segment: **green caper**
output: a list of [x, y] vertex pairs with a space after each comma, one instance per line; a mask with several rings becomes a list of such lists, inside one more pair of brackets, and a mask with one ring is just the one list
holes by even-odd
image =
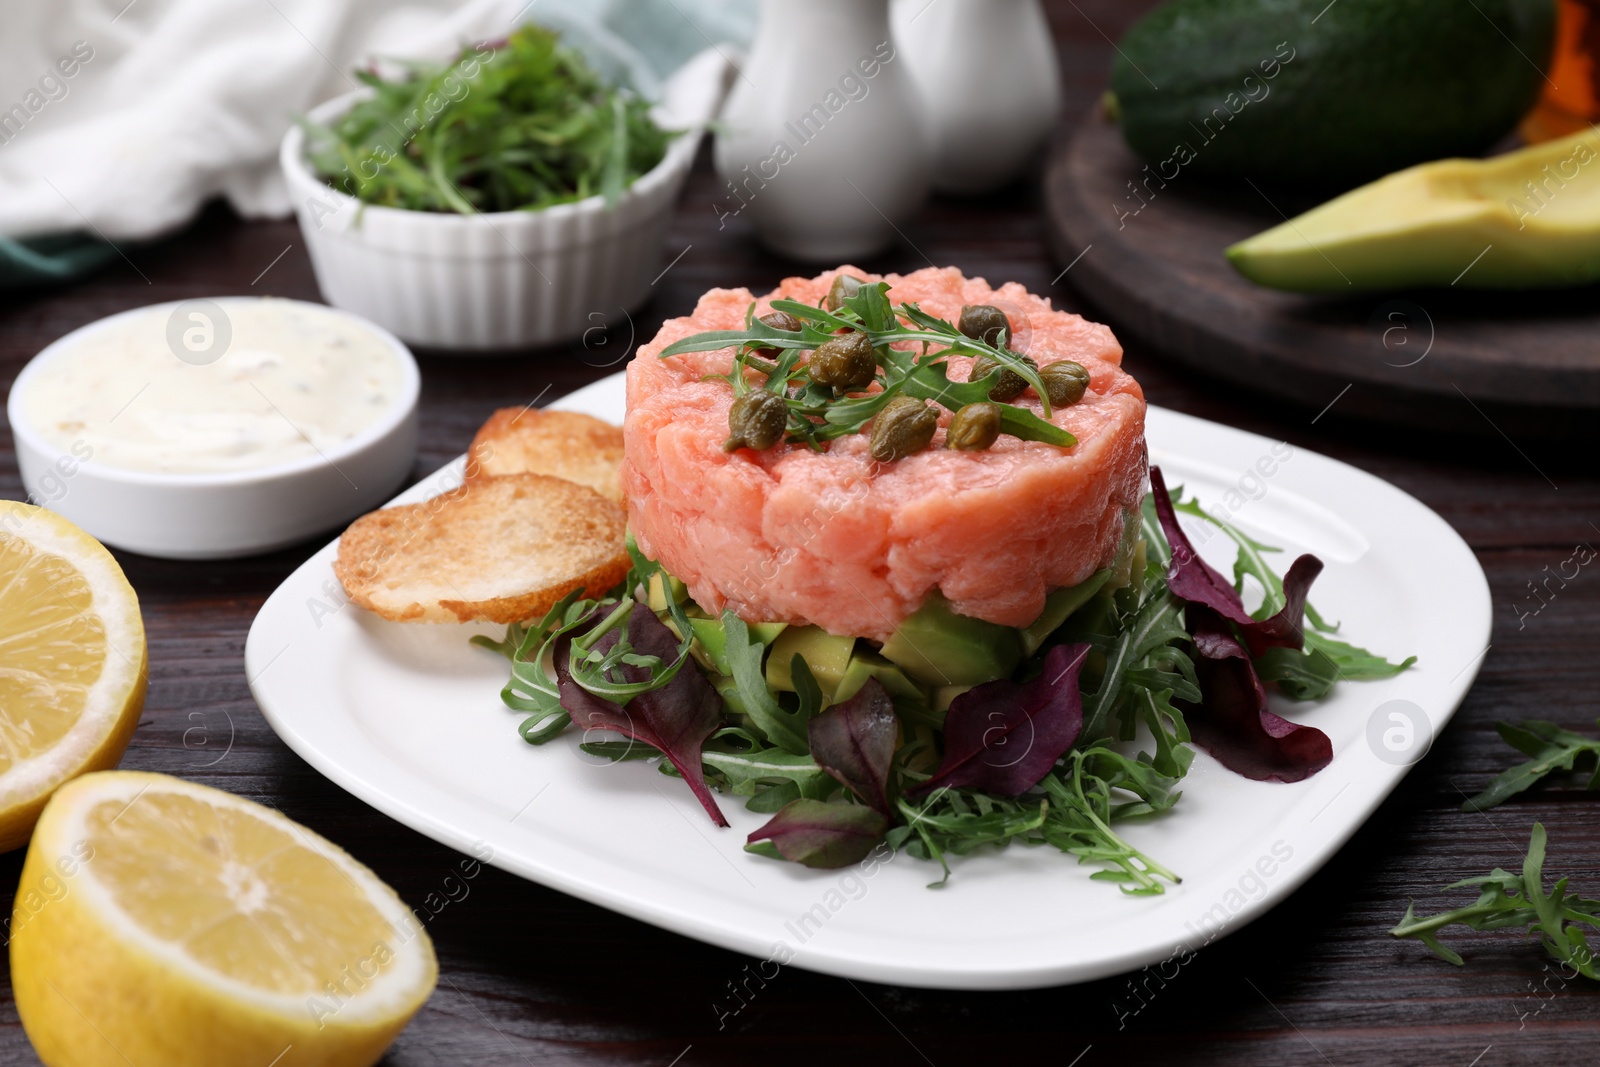
[[824, 308], [831, 311], [836, 311], [843, 305], [845, 301], [855, 296], [860, 287], [867, 283], [862, 279], [841, 273], [836, 275], [823, 303]]
[[898, 395], [884, 407], [875, 418], [871, 435], [870, 450], [872, 457], [881, 462], [892, 462], [920, 451], [929, 445], [937, 429], [938, 419], [936, 412], [923, 401]]
[[730, 408], [728, 418], [731, 436], [723, 445], [725, 451], [732, 452], [742, 448], [765, 450], [777, 444], [784, 435], [788, 420], [788, 407], [784, 397], [763, 389], [759, 389], [738, 397]]
[[[1029, 387], [1027, 380], [1015, 371], [1008, 368], [1001, 369], [999, 362], [988, 356], [978, 356], [972, 364], [969, 381], [979, 381], [998, 369], [1002, 370], [996, 385], [988, 392], [989, 399], [1000, 402], [1008, 402], [1014, 399]], [[1018, 358], [1030, 366], [1037, 366], [1031, 358], [1019, 355]]]
[[802, 330], [802, 323], [791, 314], [784, 312], [772, 312], [759, 318], [760, 322], [769, 327], [777, 330], [789, 332], [798, 332]]
[[1000, 407], [994, 403], [977, 402], [964, 405], [954, 415], [948, 427], [946, 437], [946, 447], [959, 450], [982, 451], [992, 446], [1001, 432], [1002, 413]]
[[1075, 404], [1083, 398], [1090, 381], [1090, 375], [1087, 369], [1080, 364], [1068, 359], [1047, 365], [1039, 373], [1052, 407], [1063, 407]]
[[811, 379], [815, 382], [842, 392], [853, 392], [863, 390], [875, 380], [877, 354], [869, 338], [863, 333], [852, 331], [823, 343], [812, 354], [808, 366]]
[[969, 305], [962, 308], [958, 323], [958, 330], [967, 337], [981, 340], [988, 344], [998, 346], [1001, 342], [1001, 334], [1008, 342], [1012, 336], [1011, 325], [1008, 318], [1000, 308], [990, 305]]

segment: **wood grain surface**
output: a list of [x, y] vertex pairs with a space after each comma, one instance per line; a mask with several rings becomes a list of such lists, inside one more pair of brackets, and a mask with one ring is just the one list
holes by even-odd
[[[1421, 291], [1311, 297], [1258, 287], [1234, 271], [1223, 258], [1226, 247], [1314, 206], [1315, 200], [1238, 178], [1207, 180], [1177, 170], [1168, 181], [1129, 150], [1116, 125], [1095, 105], [1053, 156], [1044, 178], [1052, 247], [1064, 262], [1092, 249], [1073, 270], [1073, 282], [1130, 335], [1210, 375], [1316, 411], [1347, 388], [1339, 403], [1347, 413], [1491, 436], [1499, 433], [1594, 440], [1600, 420], [1600, 287], [1514, 294], [1452, 287]], [[1474, 264], [1463, 259], [1459, 278], [1464, 285]]]
[[[1126, 362], [1154, 402], [1328, 453], [1392, 481], [1439, 511], [1474, 546], [1490, 577], [1496, 612], [1493, 646], [1461, 713], [1398, 790], [1329, 865], [1270, 915], [1207, 948], [1180, 970], [1023, 993], [971, 994], [876, 986], [786, 970], [762, 984], [748, 959], [677, 937], [487, 867], [428, 924], [443, 966], [439, 990], [384, 1060], [397, 1067], [539, 1064], [740, 1065], [1047, 1063], [1059, 1067], [1150, 1064], [1475, 1066], [1596, 1062], [1600, 989], [1562, 979], [1517, 933], [1458, 938], [1468, 964], [1459, 970], [1385, 934], [1413, 896], [1428, 911], [1461, 902], [1442, 885], [1519, 861], [1533, 820], [1551, 831], [1551, 868], [1600, 896], [1600, 804], [1570, 785], [1544, 790], [1481, 816], [1456, 808], [1513, 758], [1492, 730], [1495, 719], [1541, 717], [1593, 732], [1600, 679], [1600, 572], [1587, 567], [1532, 617], [1529, 588], [1585, 542], [1600, 542], [1600, 478], [1587, 451], [1500, 435], [1466, 436], [1347, 420], [1342, 399], [1321, 413], [1197, 374], [1159, 349], [1129, 340]], [[259, 604], [321, 540], [269, 556], [237, 562], [179, 563], [120, 556], [142, 601], [151, 645], [150, 699], [123, 766], [180, 775], [271, 804], [350, 849], [414, 904], [440, 899], [458, 856], [366, 807], [315, 773], [272, 734], [249, 695], [241, 657], [246, 633]], [[713, 207], [718, 185], [702, 157], [670, 236], [667, 258], [682, 253], [641, 315], [584, 345], [488, 360], [424, 354], [420, 476], [461, 452], [492, 408], [517, 400], [551, 399], [618, 368], [631, 349], [712, 285], [764, 288], [803, 268], [762, 253], [738, 219], [719, 231]], [[74, 287], [0, 295], [0, 380], [9, 383], [30, 355], [64, 332], [115, 311], [159, 301], [246, 292], [316, 299], [319, 293], [293, 222], [243, 222], [215, 207], [172, 240], [123, 248], [128, 258]], [[936, 200], [905, 229], [905, 245], [865, 267], [886, 271], [949, 263], [993, 281], [1014, 280], [1094, 318], [1105, 314], [1071, 287], [1076, 270], [1050, 258], [1037, 183], [1024, 183], [982, 201]], [[1101, 91], [1114, 40], [1149, 3], [1065, 0], [1049, 4], [1076, 122]], [[0, 1067], [36, 1063], [0, 974]], [[8, 433], [0, 433], [0, 495], [22, 496]], [[0, 856], [0, 905], [8, 907], [22, 858]]]

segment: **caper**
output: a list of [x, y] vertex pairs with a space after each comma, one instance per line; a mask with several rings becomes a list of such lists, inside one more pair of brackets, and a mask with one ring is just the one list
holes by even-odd
[[963, 405], [952, 418], [946, 433], [946, 447], [959, 450], [982, 451], [992, 446], [1001, 432], [1002, 412], [996, 403], [977, 402]]
[[[1002, 370], [996, 385], [992, 387], [988, 395], [989, 399], [1000, 402], [1008, 402], [1018, 396], [1029, 387], [1028, 381], [1020, 374], [1009, 368], [1002, 368], [999, 362], [988, 356], [978, 356], [972, 364], [969, 381], [979, 381], [998, 369]], [[1031, 358], [1018, 355], [1019, 359], [1030, 366], [1038, 366]]]
[[841, 273], [836, 275], [823, 303], [824, 308], [831, 311], [836, 311], [843, 305], [845, 301], [855, 296], [860, 287], [867, 283], [862, 279]]
[[731, 435], [722, 448], [731, 453], [741, 448], [764, 450], [776, 445], [784, 435], [788, 420], [788, 407], [784, 397], [761, 388], [739, 397], [730, 406], [728, 418]]
[[875, 380], [877, 354], [869, 338], [863, 333], [852, 331], [823, 343], [812, 354], [808, 366], [811, 379], [817, 383], [844, 392], [862, 391]]
[[1090, 381], [1090, 375], [1087, 369], [1080, 364], [1067, 359], [1047, 365], [1038, 372], [1045, 387], [1046, 394], [1052, 407], [1063, 407], [1075, 404], [1083, 398]]
[[870, 451], [873, 458], [881, 462], [892, 462], [920, 451], [929, 445], [937, 429], [938, 421], [936, 412], [922, 401], [904, 396], [897, 396], [884, 407], [875, 418], [871, 435]]
[[790, 313], [776, 311], [760, 317], [759, 321], [771, 328], [782, 331], [791, 332], [799, 332], [803, 328], [801, 322]]
[[962, 308], [957, 327], [961, 333], [969, 338], [978, 339], [990, 345], [998, 346], [1001, 342], [1002, 332], [1008, 342], [1012, 335], [1010, 320], [1000, 308], [990, 305], [969, 305]]

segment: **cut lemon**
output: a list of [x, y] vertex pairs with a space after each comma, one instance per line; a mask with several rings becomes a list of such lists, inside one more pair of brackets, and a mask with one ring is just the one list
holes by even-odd
[[85, 775], [58, 790], [41, 817], [25, 861], [14, 907], [9, 955], [18, 1014], [41, 1059], [52, 1067], [202, 1067], [373, 1064], [430, 994], [438, 977], [435, 955], [423, 927], [389, 887], [341, 849], [270, 809], [230, 794], [163, 775], [117, 771]]
[[49, 795], [66, 780], [83, 773], [116, 766], [140, 718], [146, 686], [146, 641], [136, 596], [112, 555], [96, 540], [52, 511], [13, 501], [0, 501], [0, 851], [24, 845]]

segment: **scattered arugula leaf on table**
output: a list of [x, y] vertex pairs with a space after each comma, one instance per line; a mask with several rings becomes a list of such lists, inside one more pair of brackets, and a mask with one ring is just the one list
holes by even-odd
[[1544, 886], [1543, 867], [1546, 855], [1546, 830], [1535, 822], [1520, 876], [1497, 868], [1488, 875], [1457, 882], [1445, 888], [1480, 888], [1480, 896], [1474, 904], [1424, 918], [1416, 917], [1414, 901], [1408, 907], [1403, 920], [1389, 932], [1395, 937], [1416, 939], [1441, 958], [1460, 967], [1463, 957], [1438, 940], [1437, 931], [1457, 923], [1478, 931], [1523, 927], [1529, 935], [1536, 935], [1550, 955], [1583, 976], [1600, 982], [1600, 970], [1583, 927], [1600, 930], [1600, 901], [1569, 895], [1567, 879], [1561, 879], [1547, 892]]

